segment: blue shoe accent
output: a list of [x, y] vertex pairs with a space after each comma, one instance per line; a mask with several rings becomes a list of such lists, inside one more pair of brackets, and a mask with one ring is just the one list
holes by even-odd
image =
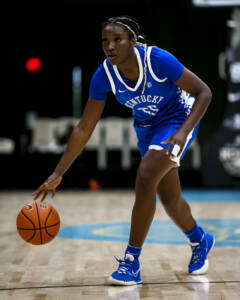
[[124, 258], [125, 259], [120, 259], [116, 258], [119, 264], [118, 270], [113, 273], [112, 274], [109, 278], [109, 283], [115, 285], [133, 285], [142, 283], [140, 272], [140, 266], [138, 260], [134, 259], [134, 256], [128, 253], [127, 253]]
[[197, 243], [193, 243], [189, 242], [190, 245], [192, 250], [192, 255], [188, 268], [188, 273], [198, 275], [206, 273], [208, 269], [208, 260], [207, 258], [208, 254], [213, 247], [215, 242], [214, 236], [210, 234], [204, 232], [201, 242]]

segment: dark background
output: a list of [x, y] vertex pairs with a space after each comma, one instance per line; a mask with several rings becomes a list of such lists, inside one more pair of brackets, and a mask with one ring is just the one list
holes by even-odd
[[[72, 99], [72, 67], [81, 66], [83, 73], [82, 98], [84, 107], [87, 100], [90, 80], [95, 70], [104, 58], [101, 48], [101, 24], [109, 17], [125, 14], [135, 16], [141, 25], [141, 34], [145, 35], [150, 42], [173, 53], [185, 66], [194, 72], [208, 84], [213, 94], [213, 100], [201, 124], [198, 136], [201, 147], [203, 161], [208, 149], [209, 143], [214, 132], [218, 130], [221, 124], [226, 107], [226, 101], [227, 83], [218, 76], [218, 57], [221, 52], [225, 51], [229, 38], [226, 22], [231, 16], [232, 8], [194, 8], [190, 0], [181, 1], [177, 0], [161, 1], [148, 0], [144, 1], [99, 1], [64, 1], [50, 4], [44, 1], [24, 4], [17, 6], [12, 4], [4, 10], [5, 14], [5, 28], [2, 39], [3, 43], [2, 68], [2, 111], [0, 121], [0, 136], [13, 138], [16, 144], [14, 155], [9, 156], [0, 156], [2, 172], [1, 188], [26, 188], [35, 189], [52, 171], [59, 159], [59, 155], [44, 155], [21, 153], [20, 137], [25, 131], [25, 115], [27, 111], [37, 111], [39, 117], [48, 117], [71, 116], [73, 112]], [[65, 176], [62, 187], [71, 188], [84, 188], [88, 186], [88, 180], [95, 177], [103, 187], [134, 187], [134, 178], [139, 158], [137, 153], [134, 166], [127, 174], [113, 166], [109, 165], [109, 170], [104, 172], [97, 172], [94, 159], [88, 159], [87, 154], [83, 153], [77, 160]], [[180, 171], [182, 184], [187, 187], [202, 186], [202, 175], [201, 170], [193, 170], [183, 165]], [[110, 116], [131, 117], [131, 111], [117, 103], [110, 94], [103, 117]], [[30, 57], [40, 57], [42, 61], [42, 69], [37, 73], [28, 73], [25, 68], [25, 62]]]

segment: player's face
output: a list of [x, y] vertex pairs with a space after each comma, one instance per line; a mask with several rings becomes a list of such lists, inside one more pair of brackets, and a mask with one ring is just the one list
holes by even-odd
[[116, 24], [109, 24], [103, 29], [102, 34], [102, 47], [105, 54], [108, 59], [112, 65], [118, 65], [122, 64], [128, 60], [134, 52], [133, 49], [135, 42], [134, 40], [130, 40], [128, 32], [122, 28], [123, 27]]

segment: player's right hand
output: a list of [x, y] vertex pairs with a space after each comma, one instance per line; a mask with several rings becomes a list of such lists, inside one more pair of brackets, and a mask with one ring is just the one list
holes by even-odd
[[60, 183], [62, 180], [62, 176], [58, 175], [54, 173], [37, 189], [37, 190], [32, 193], [32, 195], [34, 198], [34, 200], [38, 199], [41, 194], [43, 194], [41, 200], [42, 201], [45, 199], [48, 194], [48, 193], [51, 189], [52, 193], [52, 199], [55, 195], [55, 191], [57, 187]]

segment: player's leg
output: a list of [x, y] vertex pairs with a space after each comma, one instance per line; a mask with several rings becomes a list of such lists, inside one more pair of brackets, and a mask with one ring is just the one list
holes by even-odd
[[156, 207], [156, 196], [157, 188], [159, 183], [162, 179], [172, 168], [176, 168], [176, 163], [170, 160], [165, 153], [165, 150], [158, 151], [156, 150], [149, 150], [146, 154], [142, 160], [137, 172], [135, 190], [136, 195], [134, 204], [132, 212], [131, 225], [129, 244], [135, 247], [142, 247], [155, 213]]
[[174, 222], [185, 234], [189, 240], [192, 250], [192, 256], [189, 265], [189, 273], [196, 274], [202, 274], [206, 272], [208, 268], [208, 261], [207, 256], [214, 244], [214, 237], [208, 233], [204, 232], [202, 228], [198, 226], [197, 222], [196, 222], [191, 213], [191, 210], [189, 205], [182, 196], [181, 188], [179, 179], [178, 168], [174, 168], [168, 172], [158, 185], [157, 191], [160, 199], [167, 213]]
[[141, 252], [141, 249], [147, 234], [153, 219], [156, 207], [156, 195], [158, 184], [161, 180], [171, 169], [176, 167], [176, 163], [170, 160], [165, 153], [165, 150], [158, 151], [154, 150], [149, 150], [143, 158], [139, 166], [137, 173], [135, 191], [136, 189], [136, 197], [132, 212], [131, 225], [129, 244], [125, 252], [124, 259], [122, 260], [118, 260], [119, 264], [118, 270], [111, 275], [108, 281], [113, 284], [129, 285], [141, 283], [140, 268], [139, 261], [138, 259]]
[[157, 192], [160, 199], [166, 211], [169, 216], [180, 229], [184, 232], [190, 231], [195, 225], [195, 221], [191, 213], [191, 209], [189, 205], [182, 196], [182, 194], [179, 177], [178, 172], [178, 167], [170, 170], [158, 185]]

